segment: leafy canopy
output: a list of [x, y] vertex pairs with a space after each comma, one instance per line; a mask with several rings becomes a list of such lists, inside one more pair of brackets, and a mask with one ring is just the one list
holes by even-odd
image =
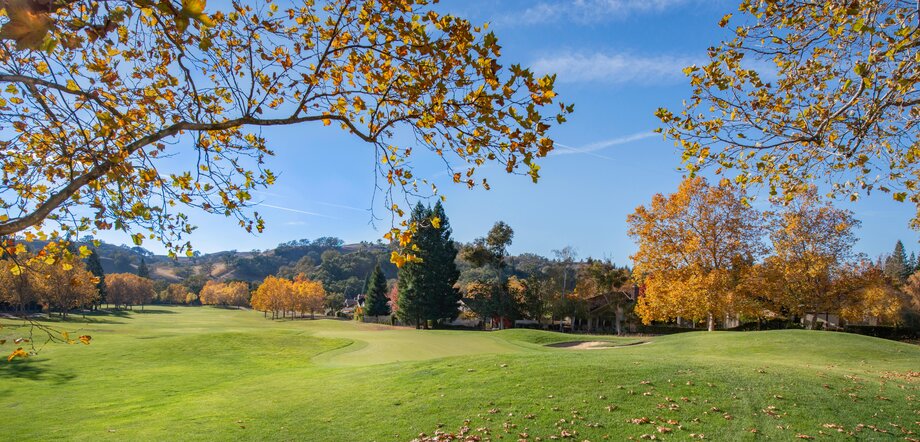
[[[246, 231], [262, 231], [265, 221], [251, 210], [252, 191], [274, 183], [276, 175], [262, 165], [272, 151], [259, 129], [270, 126], [312, 124], [338, 127], [373, 147], [380, 188], [393, 215], [390, 236], [406, 242], [415, 226], [402, 218], [398, 194], [438, 193], [434, 184], [414, 176], [410, 158], [419, 150], [443, 158], [456, 183], [489, 188], [487, 180], [476, 175], [477, 168], [489, 162], [500, 163], [506, 171], [539, 179], [538, 159], [554, 149], [548, 132], [552, 124], [562, 123], [572, 107], [559, 103], [555, 110], [554, 76], [538, 77], [520, 65], [502, 66], [497, 37], [464, 19], [435, 12], [429, 0], [302, 1], [294, 5], [234, 1], [224, 9], [206, 13], [204, 0], [162, 1], [147, 0], [46, 2], [42, 0], [10, 0], [0, 34], [0, 205], [0, 237], [24, 233], [26, 239], [47, 238], [54, 245], [73, 233], [114, 229], [130, 233], [137, 245], [148, 239], [162, 242], [171, 252], [194, 253], [185, 238], [193, 229], [182, 207], [236, 218]], [[193, 146], [197, 161], [173, 171], [163, 161], [177, 151], [177, 146]]]
[[[719, 24], [724, 27], [734, 23], [734, 38], [709, 49], [708, 63], [685, 68], [693, 91], [679, 112], [660, 108], [656, 114], [664, 124], [663, 132], [682, 149], [684, 166], [692, 173], [706, 167], [731, 175], [740, 186], [763, 185], [788, 199], [806, 191], [817, 180], [827, 181], [831, 195], [855, 199], [874, 190], [890, 192], [896, 201], [908, 200], [920, 206], [920, 142], [916, 136], [920, 119], [920, 30], [918, 24], [920, 13], [914, 0], [833, 1], [809, 2], [797, 0], [742, 0], [739, 7], [740, 16], [726, 15]], [[920, 227], [920, 214], [911, 223]]]

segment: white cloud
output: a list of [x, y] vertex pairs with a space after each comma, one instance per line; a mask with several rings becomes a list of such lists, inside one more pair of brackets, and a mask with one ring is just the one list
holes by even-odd
[[532, 64], [533, 71], [540, 74], [557, 74], [557, 81], [561, 83], [573, 83], [586, 82], [616, 84], [636, 83], [641, 84], [657, 84], [678, 82], [685, 78], [682, 69], [694, 63], [695, 59], [686, 56], [666, 55], [638, 55], [623, 53], [601, 53], [568, 53], [541, 57]]
[[621, 19], [638, 14], [659, 13], [689, 3], [695, 0], [557, 0], [539, 2], [522, 11], [515, 13], [513, 17], [509, 16], [507, 21], [522, 24], [536, 24], [560, 21], [561, 20], [585, 23], [598, 22], [614, 19]]
[[596, 153], [596, 152], [613, 146], [625, 144], [657, 136], [659, 135], [650, 131], [646, 131], [624, 136], [613, 138], [592, 143], [578, 147], [574, 147], [563, 144], [556, 143], [556, 146], [562, 147], [562, 150], [557, 150], [553, 152], [554, 155], [585, 154], [604, 159], [612, 160], [612, 158]]

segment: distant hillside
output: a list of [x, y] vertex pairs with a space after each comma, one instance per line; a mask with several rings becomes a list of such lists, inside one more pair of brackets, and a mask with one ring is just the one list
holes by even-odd
[[283, 243], [272, 249], [241, 252], [234, 250], [176, 258], [155, 254], [143, 248], [101, 242], [96, 248], [105, 273], [136, 273], [142, 259], [150, 271], [150, 277], [161, 284], [172, 283], [184, 283], [193, 290], [200, 288], [207, 280], [238, 280], [257, 283], [269, 275], [279, 275], [293, 277], [300, 273], [323, 281], [328, 290], [353, 296], [363, 290], [364, 281], [376, 265], [380, 264], [388, 278], [396, 278], [396, 268], [389, 261], [390, 248], [386, 244], [365, 242], [347, 245], [340, 239], [332, 237], [323, 237], [312, 241], [304, 239]]

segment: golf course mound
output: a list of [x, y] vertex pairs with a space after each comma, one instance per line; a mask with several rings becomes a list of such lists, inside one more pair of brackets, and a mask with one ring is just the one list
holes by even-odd
[[[118, 315], [90, 315], [51, 325], [67, 328], [72, 334], [92, 330], [92, 345], [48, 345], [36, 356], [0, 364], [0, 409], [5, 410], [4, 440], [230, 440], [407, 441], [442, 432], [483, 440], [579, 440], [674, 439], [742, 440], [855, 439], [906, 440], [920, 434], [920, 377], [916, 376], [920, 346], [849, 334], [799, 330], [752, 332], [695, 332], [648, 338], [649, 345], [627, 345], [640, 339], [521, 330], [494, 332], [394, 329], [336, 320], [268, 320], [260, 312], [201, 307], [156, 307], [169, 314], [123, 312]], [[565, 352], [545, 345], [576, 341], [618, 346], [616, 351]], [[8, 339], [16, 329], [4, 319], [0, 339]]]

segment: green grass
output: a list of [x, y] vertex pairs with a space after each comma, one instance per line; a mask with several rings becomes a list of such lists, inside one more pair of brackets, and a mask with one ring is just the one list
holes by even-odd
[[[467, 421], [472, 433], [516, 441], [523, 432], [532, 440], [574, 432], [573, 440], [621, 440], [649, 433], [666, 440], [683, 440], [701, 432], [709, 440], [791, 439], [799, 434], [837, 441], [850, 432], [862, 440], [903, 440], [920, 431], [920, 378], [906, 373], [920, 370], [920, 347], [848, 334], [800, 331], [690, 333], [654, 338], [644, 345], [585, 351], [548, 348], [544, 344], [576, 340], [611, 340], [618, 345], [638, 340], [567, 335], [529, 330], [510, 330], [498, 332], [422, 331], [328, 320], [269, 321], [256, 312], [217, 309], [154, 307], [147, 311], [77, 320], [55, 325], [93, 336], [93, 345], [52, 345], [28, 360], [0, 364], [0, 405], [4, 440], [314, 440], [358, 441], [409, 440], [423, 432], [431, 435], [441, 424], [445, 431], [455, 431]], [[654, 423], [637, 425], [629, 421], [645, 417]], [[672, 433], [657, 433], [656, 426], [672, 428]], [[0, 333], [9, 336], [16, 330], [4, 328]], [[841, 426], [845, 434], [824, 425]]]

